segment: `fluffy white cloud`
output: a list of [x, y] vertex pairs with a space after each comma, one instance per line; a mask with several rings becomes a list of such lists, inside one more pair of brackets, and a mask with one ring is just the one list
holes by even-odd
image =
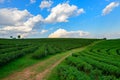
[[84, 37], [89, 35], [89, 32], [79, 31], [81, 30], [77, 31], [68, 31], [64, 29], [59, 29], [49, 35], [48, 37], [51, 38], [77, 38]]
[[17, 35], [21, 35], [22, 39], [23, 38], [37, 34], [39, 34], [39, 32], [35, 30], [31, 30], [33, 31], [22, 33], [17, 33]]
[[[44, 19], [43, 18], [41, 15], [35, 15], [37, 16], [32, 15], [29, 11], [25, 9], [26, 10], [20, 10], [16, 8], [1, 8], [0, 11], [0, 36], [3, 35], [9, 35], [7, 36], [14, 35], [18, 35], [18, 34], [23, 36], [27, 36], [27, 35], [31, 34], [35, 33], [34, 34], [38, 33], [36, 34], [43, 34], [49, 31], [47, 30], [41, 30], [41, 32], [34, 31], [36, 27], [37, 24], [37, 27], [42, 27], [38, 24], [45, 23], [45, 24], [48, 23], [63, 22], [67, 22], [69, 17], [78, 15], [82, 13], [84, 13], [84, 9], [78, 9], [78, 7], [74, 5], [70, 5], [67, 3], [62, 3], [64, 4], [59, 4], [55, 7], [51, 9], [51, 12], [49, 16], [48, 14], [48, 17]], [[69, 32], [66, 34], [73, 35], [69, 33], [73, 33], [72, 32], [74, 33], [74, 31]], [[35, 0], [31, 0], [32, 2], [37, 1]], [[53, 3], [50, 0], [47, 2]], [[44, 8], [48, 8], [46, 7], [41, 7]], [[81, 33], [82, 35], [82, 32], [78, 32]], [[50, 4], [49, 8], [51, 6]], [[47, 0], [42, 0], [45, 1]]]
[[67, 19], [72, 16], [77, 15], [84, 13], [84, 9], [80, 8], [82, 9], [78, 9], [78, 7], [74, 5], [69, 5], [68, 3], [64, 3], [62, 4], [58, 4], [55, 8], [54, 6], [51, 10], [50, 16], [49, 14], [48, 17], [44, 20], [49, 23], [62, 22], [67, 22], [68, 20]]
[[33, 31], [33, 28], [38, 24], [40, 24], [40, 22], [43, 22], [43, 19], [41, 15], [34, 16], [31, 14], [26, 10], [19, 10], [15, 8], [11, 9], [3, 8], [5, 9], [0, 9], [0, 27], [1, 25], [0, 31], [5, 32], [3, 33], [7, 32], [6, 33], [10, 32], [16, 34], [21, 33], [21, 35], [23, 35], [27, 33], [27, 34]]
[[35, 0], [30, 0], [30, 3], [35, 3], [37, 1]]
[[120, 3], [118, 2], [112, 2], [104, 8], [102, 12], [102, 15], [105, 15], [110, 13], [114, 8], [119, 6]]
[[28, 19], [30, 20], [27, 20], [24, 24], [24, 26], [32, 28], [38, 23], [43, 22], [43, 19], [41, 15], [36, 15], [38, 16], [35, 16], [31, 18]]
[[77, 10], [77, 15], [78, 15], [85, 12], [83, 8]]
[[41, 1], [41, 3], [39, 7], [42, 9], [45, 8], [50, 8], [53, 3], [51, 0], [46, 1], [48, 0], [45, 0]]
[[42, 17], [40, 15], [36, 15], [38, 16], [35, 16], [31, 18], [29, 18], [26, 22], [22, 23], [20, 24], [22, 25], [16, 26], [6, 26], [3, 28], [2, 29], [2, 30], [9, 31], [13, 31], [26, 32], [32, 31], [32, 29], [36, 24], [42, 20]]
[[32, 16], [27, 10], [21, 10], [23, 11], [16, 9], [18, 8], [2, 8], [4, 9], [0, 9], [0, 25], [16, 25], [16, 26], [24, 22], [25, 21], [27, 21], [25, 20]]

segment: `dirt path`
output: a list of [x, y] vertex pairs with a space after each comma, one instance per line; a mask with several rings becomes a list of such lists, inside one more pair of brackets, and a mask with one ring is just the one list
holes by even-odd
[[[87, 48], [88, 46], [87, 47], [79, 48], [75, 49], [65, 52], [58, 54], [46, 59], [39, 63], [27, 68], [20, 72], [15, 72], [17, 73], [12, 74], [6, 78], [2, 79], [5, 80], [46, 80], [44, 79], [48, 74], [49, 76], [49, 74], [54, 67], [55, 67], [62, 61], [67, 57], [71, 55], [72, 53], [79, 52]], [[92, 45], [93, 47], [93, 44]]]
[[43, 80], [46, 75], [51, 72], [51, 70], [55, 67], [62, 61], [67, 57], [70, 55], [70, 54], [66, 56], [65, 56], [52, 65], [44, 71], [36, 75], [35, 80]]

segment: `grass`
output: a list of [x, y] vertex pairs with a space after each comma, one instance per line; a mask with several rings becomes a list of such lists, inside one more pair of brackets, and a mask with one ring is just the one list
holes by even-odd
[[57, 68], [59, 65], [55, 67], [52, 71], [50, 75], [48, 76], [46, 80], [59, 80], [59, 78], [57, 74], [59, 74], [57, 72]]
[[[17, 59], [13, 61], [2, 67], [0, 67], [0, 79], [1, 79], [8, 76], [13, 73], [18, 72], [28, 67], [38, 63], [51, 57], [55, 55], [50, 55], [44, 58], [36, 60], [37, 59], [33, 59], [31, 58], [31, 54], [29, 55], [27, 55]], [[43, 66], [43, 69], [41, 68], [38, 70], [42, 70], [45, 68], [45, 66]]]
[[0, 68], [0, 75], [1, 73], [0, 78], [3, 78], [11, 74], [12, 73], [23, 70], [25, 68], [29, 66], [33, 66], [32, 65], [39, 62], [40, 61], [42, 60], [37, 60], [30, 58], [30, 55], [27, 55], [23, 57], [15, 60]]

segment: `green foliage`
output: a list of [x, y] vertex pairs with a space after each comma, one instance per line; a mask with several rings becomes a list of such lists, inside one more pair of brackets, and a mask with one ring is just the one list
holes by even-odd
[[60, 65], [58, 68], [58, 75], [60, 78], [58, 79], [63, 80], [90, 80], [90, 79], [87, 75], [82, 72], [80, 72], [74, 67], [72, 67], [68, 65]]
[[45, 46], [41, 46], [40, 48], [39, 46], [39, 49], [35, 51], [33, 55], [31, 56], [36, 59], [42, 58], [46, 56], [47, 56], [47, 51]]
[[48, 45], [47, 48], [48, 54], [52, 55], [56, 53], [58, 52], [56, 51], [54, 46], [50, 45]]
[[19, 50], [7, 53], [3, 54], [0, 54], [0, 66], [2, 66], [15, 59], [23, 56], [26, 54], [28, 54], [34, 52], [35, 49], [36, 51], [37, 47], [35, 46], [36, 47], [30, 46], [26, 48], [19, 51]]
[[[120, 50], [120, 42], [119, 38], [118, 40], [106, 40], [99, 43], [81, 52], [71, 54], [73, 55], [65, 59], [64, 63], [63, 61], [57, 68], [59, 69], [55, 72], [58, 72], [58, 76], [60, 80], [68, 80], [66, 79], [71, 80], [119, 80], [120, 78], [120, 52], [119, 54]], [[87, 78], [80, 79], [81, 76], [78, 76], [80, 75], [81, 72], [82, 74], [87, 75]], [[80, 74], [78, 75], [76, 74]], [[73, 78], [72, 76], [73, 74]], [[63, 66], [64, 65], [66, 66]]]
[[[49, 55], [51, 55], [65, 51], [79, 47], [82, 47], [91, 43], [97, 40], [98, 39], [89, 39], [91, 40], [85, 39], [44, 39], [46, 40], [45, 44], [43, 40], [43, 44], [42, 42], [41, 45], [37, 51], [35, 51], [35, 53], [31, 56], [35, 59], [40, 59], [45, 57]], [[47, 41], [48, 40], [50, 41]]]
[[75, 67], [79, 70], [83, 71], [88, 74], [89, 74], [92, 69], [92, 66], [89, 64], [85, 62], [79, 58], [73, 57], [68, 57], [66, 60], [66, 62], [67, 64]]
[[[35, 63], [44, 58], [47, 58], [47, 56], [52, 55], [53, 55], [64, 52], [65, 51], [70, 50], [75, 48], [79, 48], [90, 44], [94, 42], [94, 41], [98, 41], [98, 39], [77, 39], [69, 38], [71, 39], [64, 38], [66, 39], [62, 38], [62, 39], [57, 38], [59, 39], [54, 39], [50, 38], [52, 39], [0, 39], [0, 68], [1, 68], [0, 73], [0, 75], [1, 73], [0, 78], [4, 77], [9, 74], [13, 72], [15, 71], [13, 70], [17, 70], [17, 67], [20, 68], [20, 69], [26, 67], [24, 66], [29, 66]], [[23, 65], [22, 66], [22, 67], [19, 66]], [[14, 65], [16, 66], [13, 66]]]
[[[93, 42], [99, 40], [97, 39], [71, 39], [73, 38], [69, 39], [58, 39], [60, 38], [56, 39], [0, 39], [0, 66], [2, 66], [10, 62], [27, 54], [32, 53], [34, 54], [30, 55], [35, 59], [40, 59], [45, 57], [49, 55], [58, 53], [71, 49], [84, 46], [89, 44]], [[20, 38], [20, 34], [19, 37]], [[38, 48], [39, 46], [39, 50]]]

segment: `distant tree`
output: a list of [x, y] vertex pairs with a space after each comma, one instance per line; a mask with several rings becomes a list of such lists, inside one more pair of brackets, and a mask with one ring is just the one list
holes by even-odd
[[10, 36], [11, 39], [13, 39], [13, 36]]
[[22, 38], [20, 37], [22, 36], [18, 35], [18, 39]]
[[105, 40], [107, 40], [107, 38], [102, 38]]

